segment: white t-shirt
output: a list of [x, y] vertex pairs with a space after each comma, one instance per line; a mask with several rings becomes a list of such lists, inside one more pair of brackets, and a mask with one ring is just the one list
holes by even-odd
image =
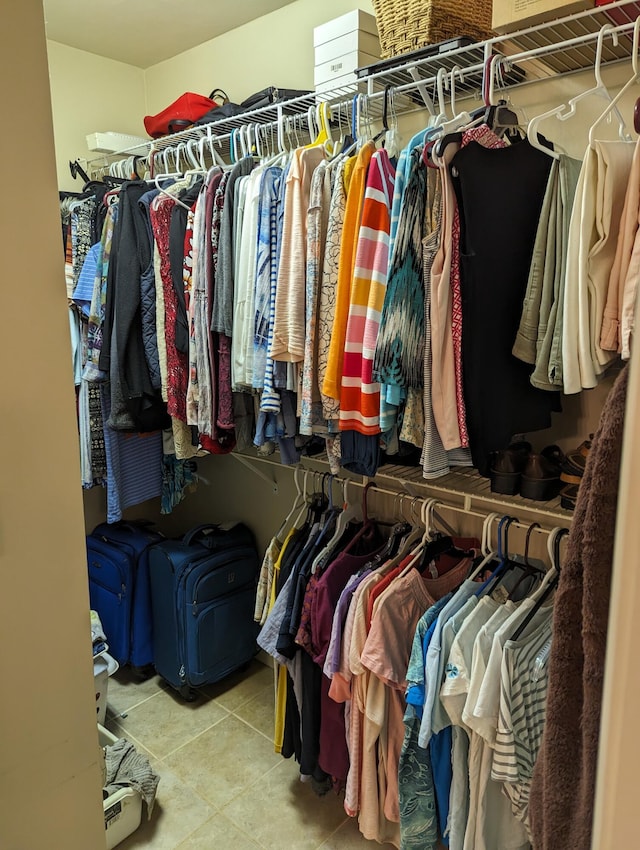
[[438, 670], [438, 678], [439, 688], [434, 697], [434, 702], [432, 712], [432, 734], [436, 734], [451, 725], [450, 717], [442, 703], [440, 695], [443, 682], [445, 678], [449, 657], [453, 643], [458, 633], [479, 602], [478, 598], [474, 595], [467, 600], [459, 611], [452, 616], [443, 626], [441, 637], [441, 647]]
[[452, 745], [452, 779], [447, 830], [450, 850], [462, 850], [468, 817], [469, 795], [468, 769], [469, 741], [467, 730], [462, 721], [462, 713], [467, 697], [471, 671], [474, 642], [479, 631], [499, 607], [499, 603], [488, 597], [483, 597], [466, 618], [452, 644], [445, 669], [445, 676], [440, 693], [440, 700], [450, 719], [453, 726]]
[[[536, 604], [534, 600], [528, 598], [523, 601], [495, 633], [485, 673], [475, 700], [473, 713], [477, 720], [476, 730], [482, 735], [490, 746], [495, 746], [498, 725], [501, 685], [501, 672], [504, 646]], [[542, 622], [546, 621], [549, 615], [550, 608], [548, 606], [537, 611], [523, 633], [522, 638], [532, 633]]]
[[441, 611], [429, 646], [425, 663], [425, 700], [418, 741], [420, 746], [427, 749], [432, 732], [432, 716], [435, 699], [439, 694], [441, 682], [440, 677], [440, 659], [442, 630], [447, 621], [462, 608], [466, 601], [479, 590], [479, 585], [474, 581], [466, 580], [458, 591]]
[[464, 723], [471, 729], [469, 755], [469, 812], [463, 850], [528, 850], [530, 846], [524, 827], [513, 815], [509, 801], [503, 793], [501, 784], [491, 780], [492, 751], [484, 739], [487, 733], [486, 717], [475, 717], [476, 703], [484, 680], [495, 633], [512, 615], [516, 608], [514, 602], [508, 601], [499, 608], [479, 631], [474, 644], [469, 690], [462, 716]]

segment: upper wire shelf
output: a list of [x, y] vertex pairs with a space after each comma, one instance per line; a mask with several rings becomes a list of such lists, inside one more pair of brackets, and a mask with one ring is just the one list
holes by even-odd
[[631, 54], [633, 25], [640, 14], [640, 3], [635, 0], [617, 0], [609, 4], [515, 32], [502, 35], [423, 59], [405, 60], [399, 55], [396, 65], [355, 80], [354, 84], [322, 93], [312, 93], [278, 104], [274, 104], [205, 125], [188, 129], [138, 146], [141, 155], [205, 139], [226, 152], [233, 131], [250, 124], [277, 126], [284, 116], [299, 122], [319, 101], [326, 101], [336, 110], [350, 109], [354, 94], [367, 93], [367, 115], [373, 121], [382, 117], [385, 86], [393, 87], [396, 113], [402, 114], [424, 108], [433, 99], [439, 69], [449, 73], [458, 68], [455, 85], [457, 100], [480, 96], [486, 63], [494, 55], [501, 56], [501, 87], [509, 88], [587, 69], [595, 64], [598, 36], [603, 26], [609, 25], [610, 31], [602, 46], [602, 64], [606, 65], [627, 59]]

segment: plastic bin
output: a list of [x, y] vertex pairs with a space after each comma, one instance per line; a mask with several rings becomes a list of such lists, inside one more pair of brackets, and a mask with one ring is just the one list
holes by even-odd
[[119, 666], [117, 662], [105, 652], [94, 657], [94, 671], [95, 693], [97, 722], [102, 725], [104, 724], [106, 717], [108, 682], [109, 677], [118, 670]]
[[[107, 850], [111, 850], [137, 829], [140, 825], [142, 813], [142, 798], [139, 792], [131, 788], [123, 788], [108, 797], [103, 803]], [[99, 744], [102, 748], [113, 744], [119, 739], [98, 723]]]

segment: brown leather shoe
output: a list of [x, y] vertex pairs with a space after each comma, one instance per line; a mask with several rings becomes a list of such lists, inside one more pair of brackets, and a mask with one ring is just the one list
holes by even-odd
[[579, 485], [584, 474], [587, 459], [591, 445], [592, 434], [589, 440], [584, 441], [578, 448], [568, 452], [562, 465], [561, 477], [561, 481], [565, 484]]
[[531, 443], [524, 441], [511, 443], [507, 449], [492, 453], [490, 473], [491, 485], [491, 491], [502, 494], [514, 495], [519, 492], [522, 474], [532, 449]]
[[522, 475], [520, 493], [525, 498], [540, 501], [547, 501], [558, 495], [560, 488], [560, 478], [564, 456], [562, 452], [558, 446], [553, 445], [546, 448], [539, 454], [531, 453]]

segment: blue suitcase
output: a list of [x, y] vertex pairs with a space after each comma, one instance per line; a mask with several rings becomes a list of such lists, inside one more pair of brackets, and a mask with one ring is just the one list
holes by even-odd
[[136, 523], [121, 522], [113, 524], [99, 524], [87, 538], [87, 554], [91, 608], [98, 611], [109, 646], [109, 651], [121, 665], [129, 664], [137, 668], [143, 668], [153, 664], [153, 640], [148, 558], [150, 547], [163, 540], [163, 536], [149, 528], [147, 523]]
[[245, 525], [239, 524], [227, 529], [214, 525], [197, 526], [180, 541], [166, 540], [150, 550], [150, 573], [155, 646], [155, 670], [186, 699], [194, 698], [193, 688], [218, 681], [249, 662], [256, 652], [257, 626], [253, 619], [257, 581], [260, 565], [252, 533]]

